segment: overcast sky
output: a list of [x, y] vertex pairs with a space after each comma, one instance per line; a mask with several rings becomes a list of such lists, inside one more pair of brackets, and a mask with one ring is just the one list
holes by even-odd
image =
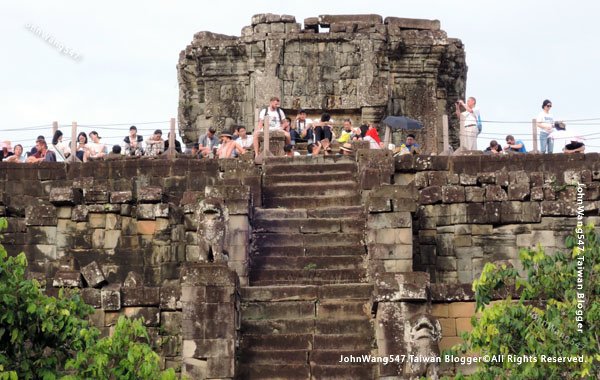
[[[539, 113], [543, 99], [552, 99], [555, 118], [567, 120], [594, 119], [589, 121], [567, 122], [567, 127], [587, 136], [588, 151], [600, 151], [600, 108], [595, 104], [598, 98], [600, 50], [598, 46], [600, 5], [599, 1], [435, 1], [431, 0], [395, 1], [333, 1], [155, 1], [133, 2], [115, 1], [89, 2], [56, 0], [51, 2], [0, 0], [0, 35], [3, 54], [0, 63], [0, 109], [1, 113], [0, 140], [10, 139], [28, 146], [39, 133], [50, 137], [50, 123], [56, 119], [62, 126], [76, 121], [81, 125], [105, 125], [81, 128], [87, 132], [96, 129], [108, 144], [119, 142], [127, 134], [127, 126], [105, 126], [109, 124], [135, 124], [147, 135], [156, 128], [168, 129], [168, 119], [177, 116], [178, 92], [176, 69], [179, 52], [191, 42], [193, 34], [201, 30], [239, 36], [242, 27], [250, 24], [251, 15], [261, 13], [292, 14], [300, 24], [304, 18], [326, 14], [347, 14], [372, 13], [387, 16], [438, 19], [448, 36], [461, 39], [465, 45], [468, 67], [467, 96], [476, 96], [484, 120], [526, 122], [518, 124], [486, 123], [477, 145], [483, 149], [492, 138], [503, 139], [507, 133], [520, 134], [531, 149], [531, 119]], [[55, 46], [42, 40], [41, 33], [53, 36]], [[57, 45], [64, 46], [65, 53], [61, 54]], [[140, 124], [143, 122], [164, 122], [157, 124]], [[28, 128], [46, 125], [40, 130]]]

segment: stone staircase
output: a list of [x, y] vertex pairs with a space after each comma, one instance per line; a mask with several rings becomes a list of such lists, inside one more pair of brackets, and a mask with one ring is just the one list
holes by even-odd
[[237, 378], [245, 379], [373, 379], [375, 366], [367, 364], [339, 363], [341, 355], [359, 356], [373, 353], [374, 339], [370, 300], [373, 286], [366, 282], [364, 235], [365, 219], [364, 209], [360, 204], [360, 194], [356, 178], [356, 163], [351, 161], [323, 162], [306, 159], [268, 163], [263, 180], [263, 208], [255, 209], [253, 227], [253, 250], [251, 255], [250, 286], [242, 288], [242, 334]]

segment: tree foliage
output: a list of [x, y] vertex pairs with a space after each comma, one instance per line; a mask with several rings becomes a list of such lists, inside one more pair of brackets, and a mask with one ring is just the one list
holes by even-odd
[[[69, 373], [64, 379], [175, 379], [175, 372], [171, 369], [161, 374], [158, 355], [153, 352], [148, 342], [148, 336], [142, 322], [120, 318], [113, 336], [101, 339], [99, 330], [89, 324], [87, 317], [93, 312], [93, 308], [85, 304], [77, 292], [60, 290], [57, 298], [45, 295], [37, 281], [26, 279], [27, 260], [24, 253], [11, 258], [0, 243], [0, 380], [25, 379], [41, 379], [48, 380], [57, 379], [64, 375], [65, 363]], [[0, 217], [0, 232], [7, 227], [6, 219]]]
[[[547, 255], [539, 245], [536, 249], [521, 249], [520, 258], [527, 276], [521, 277], [517, 271], [504, 265], [486, 264], [480, 278], [473, 283], [480, 318], [472, 318], [473, 331], [463, 334], [464, 344], [453, 348], [452, 354], [476, 353], [481, 358], [503, 355], [504, 361], [480, 363], [477, 372], [467, 377], [473, 379], [557, 379], [600, 378], [600, 240], [592, 225], [580, 225], [566, 240], [566, 245], [570, 252]], [[492, 302], [493, 294], [513, 286], [520, 292], [520, 299], [512, 299], [509, 295], [503, 300]], [[584, 362], [547, 362], [544, 358], [569, 358], [582, 357]], [[466, 378], [460, 374], [456, 378]]]

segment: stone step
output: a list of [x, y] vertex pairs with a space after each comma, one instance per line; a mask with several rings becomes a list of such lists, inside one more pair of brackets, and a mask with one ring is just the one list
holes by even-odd
[[361, 195], [353, 195], [351, 196], [331, 196], [299, 197], [263, 197], [263, 207], [268, 208], [278, 208], [278, 207], [291, 209], [302, 208], [312, 208], [338, 206], [356, 206], [361, 204]]
[[314, 319], [316, 312], [315, 301], [291, 301], [289, 302], [244, 302], [241, 306], [242, 308], [241, 313], [242, 319], [247, 321], [252, 320], [285, 319], [291, 319], [295, 320], [300, 319]]
[[[313, 342], [313, 334], [276, 334], [274, 335], [243, 335], [240, 345], [241, 349], [244, 350], [248, 348], [255, 349], [280, 351], [281, 350], [308, 350], [312, 348]], [[355, 336], [351, 336], [345, 342], [336, 335], [336, 339], [349, 345], [359, 345], [353, 340]], [[324, 340], [323, 342], [329, 342], [329, 340]]]
[[262, 193], [264, 199], [276, 197], [293, 197], [334, 196], [343, 197], [359, 195], [357, 182], [352, 181], [334, 181], [330, 182], [313, 182], [290, 184], [276, 184], [262, 187]]
[[266, 335], [291, 334], [314, 333], [316, 322], [314, 319], [280, 319], [258, 320], [245, 320], [243, 319], [241, 323], [241, 331], [244, 336], [253, 335]]
[[372, 334], [367, 335], [359, 334], [322, 334], [320, 335], [314, 335], [314, 339], [312, 348], [315, 350], [369, 350], [372, 348], [374, 341]]
[[327, 269], [333, 270], [342, 269], [360, 269], [361, 266], [364, 266], [364, 261], [362, 256], [351, 256], [331, 257], [327, 256], [317, 257], [261, 257], [260, 256], [252, 258], [251, 270], [259, 269], [263, 269], [267, 270], [271, 269], [294, 270]]
[[347, 363], [339, 363], [336, 365], [311, 365], [311, 379], [328, 380], [337, 380], [360, 379], [375, 379], [375, 366], [371, 364], [367, 365], [363, 364], [359, 365], [350, 365]]
[[240, 364], [237, 379], [252, 380], [306, 380], [311, 378], [310, 373], [311, 367], [307, 364], [288, 364], [284, 362], [277, 364]]
[[366, 255], [366, 249], [361, 243], [353, 246], [336, 246], [314, 247], [291, 246], [255, 247], [252, 253], [252, 257], [264, 257], [269, 256], [274, 257], [279, 256], [284, 257], [305, 256], [309, 257], [330, 256], [343, 256]]
[[[331, 350], [322, 350], [316, 349], [308, 352], [308, 360], [311, 365], [343, 365], [340, 362], [339, 364], [341, 356], [350, 357], [350, 356], [359, 357], [362, 359], [363, 355], [373, 355], [373, 351], [368, 349], [362, 350], [341, 350], [337, 349]], [[349, 362], [347, 363], [343, 363], [344, 365], [353, 366], [368, 366], [364, 363]]]
[[265, 165], [264, 170], [265, 176], [281, 174], [286, 174], [291, 176], [297, 174], [319, 173], [340, 172], [347, 172], [350, 176], [357, 171], [357, 164], [353, 162], [321, 163], [317, 163], [306, 160], [305, 163], [286, 163], [279, 165]]
[[346, 170], [325, 172], [327, 173], [319, 172], [295, 173], [291, 176], [289, 173], [277, 174], [268, 173], [270, 174], [263, 176], [263, 186], [267, 186], [275, 184], [281, 184], [322, 182], [327, 182], [329, 181], [334, 182], [350, 180], [355, 181], [355, 170], [353, 169], [352, 173]]
[[286, 247], [290, 246], [309, 247], [329, 247], [333, 246], [338, 247], [359, 246], [363, 246], [363, 233], [319, 233], [311, 234], [289, 233], [268, 233], [260, 232], [258, 233], [253, 233], [253, 237], [254, 245], [259, 248], [270, 247]]
[[340, 300], [345, 299], [370, 300], [374, 285], [361, 283], [351, 283], [349, 284], [335, 284], [319, 286], [305, 286], [299, 285], [277, 286], [251, 286], [241, 287], [241, 297], [244, 302], [254, 301], [259, 302], [276, 302], [302, 300], [314, 301], [318, 299], [323, 300], [327, 300], [331, 299]]
[[[359, 319], [366, 320], [370, 318], [371, 310], [369, 302], [352, 300], [348, 300], [336, 301], [333, 300], [329, 301], [322, 301], [316, 304], [316, 317], [320, 320], [330, 321], [333, 320], [348, 320]], [[323, 328], [327, 328], [325, 324]]]
[[302, 219], [277, 219], [265, 220], [263, 219], [255, 220], [253, 227], [253, 232], [267, 232], [290, 233], [317, 233], [321, 232], [326, 233], [331, 233], [342, 232], [342, 222], [344, 222], [344, 226], [351, 225], [353, 219], [348, 218], [344, 219], [327, 219], [306, 218]]
[[[304, 364], [308, 364], [309, 350], [266, 350], [256, 349], [252, 347], [249, 347], [242, 351], [239, 360], [242, 364], [246, 363], [255, 365], [256, 364]], [[321, 359], [318, 355], [316, 359]], [[325, 360], [329, 356], [324, 356]], [[339, 354], [338, 359], [339, 361]]]
[[302, 208], [294, 209], [254, 208], [254, 221], [260, 220], [289, 219], [324, 218], [330, 219], [347, 218], [351, 217], [355, 218], [360, 217], [365, 218], [365, 210], [363, 206], [359, 205], [357, 206], [327, 207], [323, 207], [311, 209]]
[[325, 320], [316, 320], [315, 331], [316, 334], [336, 334], [341, 335], [360, 334], [366, 336], [372, 336], [374, 332], [373, 326], [370, 319], [366, 319], [363, 314], [362, 319]]
[[330, 284], [353, 283], [362, 282], [366, 281], [366, 269], [326, 270], [316, 270], [251, 270], [249, 277], [250, 283], [255, 286], [270, 285], [277, 285], [300, 284], [311, 285]]

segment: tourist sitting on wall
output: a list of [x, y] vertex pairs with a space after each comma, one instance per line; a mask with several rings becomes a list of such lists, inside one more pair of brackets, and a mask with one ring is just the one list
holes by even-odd
[[352, 155], [354, 152], [353, 148], [351, 143], [347, 142], [348, 143], [344, 143], [340, 148], [339, 154], [344, 155]]
[[[271, 97], [269, 106], [263, 109], [259, 113], [259, 121], [253, 135], [253, 144], [255, 155], [258, 156], [259, 152], [259, 132], [262, 131], [266, 120], [268, 120], [269, 131], [283, 130], [282, 125], [285, 115], [283, 111], [279, 108], [280, 101], [278, 97]], [[289, 132], [284, 131], [285, 139], [285, 144], [290, 144], [291, 140]]]
[[63, 141], [63, 134], [60, 130], [56, 130], [53, 137], [52, 142], [53, 147], [57, 154], [62, 157], [63, 160], [69, 157], [71, 153], [71, 149], [70, 149], [69, 145], [64, 142]]
[[[45, 138], [43, 135], [39, 135], [36, 139], [34, 143], [34, 145], [30, 150], [30, 151], [25, 154], [28, 156], [34, 155], [37, 151], [37, 145], [36, 141], [40, 139], [45, 140]], [[87, 140], [87, 137], [86, 138]]]
[[216, 130], [214, 127], [210, 127], [205, 135], [200, 136], [198, 143], [199, 143], [200, 154], [204, 157], [209, 157], [215, 147], [218, 145], [219, 141], [218, 137], [216, 135]]
[[368, 141], [370, 149], [381, 149], [381, 141], [377, 132], [373, 124], [367, 125], [361, 125], [361, 136], [364, 141]]
[[585, 148], [584, 139], [576, 134], [566, 130], [566, 125], [562, 122], [554, 122], [554, 128], [557, 129], [548, 136], [556, 143], [554, 145], [562, 148], [562, 152], [567, 154], [574, 153], [584, 152]]
[[294, 145], [302, 140], [303, 140], [300, 133], [297, 128], [297, 124], [292, 122], [290, 118], [286, 117], [285, 119], [287, 123], [289, 126], [288, 131], [290, 135], [291, 145]]
[[502, 148], [495, 139], [490, 142], [490, 145], [485, 149], [484, 153], [487, 154], [500, 154], [503, 152]]
[[80, 132], [77, 137], [77, 141], [76, 156], [80, 161], [86, 162], [87, 160], [87, 156], [86, 152], [88, 151], [87, 143], [88, 145], [88, 138], [86, 133], [84, 132]]
[[418, 154], [420, 151], [420, 146], [416, 141], [415, 135], [413, 134], [408, 134], [406, 139], [405, 146], [410, 152], [414, 154]]
[[105, 160], [109, 160], [118, 159], [122, 158], [122, 157], [121, 153], [122, 149], [120, 145], [113, 145], [111, 152], [110, 152], [106, 155], [104, 157]]
[[318, 156], [321, 150], [321, 144], [318, 142], [314, 143], [309, 143], [307, 147], [307, 156]]
[[[182, 153], [182, 149], [181, 144], [177, 139], [174, 139], [175, 149], [176, 152], [178, 153]], [[165, 151], [167, 151], [169, 147], [170, 132], [169, 131], [167, 138], [164, 143], [164, 147]]]
[[253, 139], [252, 136], [247, 134], [247, 132], [246, 127], [242, 126], [239, 126], [235, 128], [238, 136], [236, 140], [235, 141], [239, 144], [245, 149], [247, 149], [251, 148], [253, 143]]
[[86, 153], [88, 159], [96, 159], [104, 157], [106, 153], [106, 146], [100, 142], [101, 138], [96, 131], [91, 131], [89, 136], [92, 141], [87, 144], [88, 149]]
[[200, 153], [199, 143], [194, 143], [191, 150], [191, 154], [193, 157], [194, 158], [202, 158], [201, 151]]
[[143, 137], [137, 134], [137, 126], [132, 125], [129, 130], [129, 136], [124, 137], [125, 149], [125, 155], [130, 156], [132, 155], [139, 156], [143, 155], [144, 152], [143, 147]]
[[[304, 109], [300, 109], [295, 120], [292, 124], [291, 129], [296, 131], [300, 137], [299, 139], [296, 139], [296, 143], [303, 139], [306, 134], [306, 130], [313, 125], [313, 121], [311, 119], [307, 119], [307, 114]], [[306, 142], [305, 140], [301, 142]]]
[[14, 146], [14, 153], [10, 157], [3, 159], [3, 162], [11, 162], [20, 163], [25, 162], [25, 155], [23, 154], [24, 150], [22, 145], [18, 144]]
[[309, 124], [311, 125], [307, 125], [305, 129], [301, 132], [301, 140], [303, 140], [313, 144], [317, 142], [315, 133], [314, 124]]
[[321, 141], [327, 138], [329, 142], [334, 140], [335, 136], [333, 132], [332, 126], [330, 125], [331, 117], [328, 113], [324, 113], [321, 117], [321, 121], [315, 124], [314, 132], [316, 141]]
[[1, 148], [0, 155], [0, 161], [4, 161], [15, 154], [10, 150], [12, 150], [11, 143], [10, 141], [5, 141], [1, 143], [0, 144]]
[[343, 123], [343, 128], [341, 132], [340, 138], [337, 139], [338, 143], [343, 144], [347, 143], [352, 139], [353, 135], [352, 123], [350, 119], [345, 119]]
[[154, 131], [153, 135], [148, 138], [145, 143], [146, 145], [146, 155], [151, 156], [155, 156], [159, 155], [164, 152], [165, 148], [164, 140], [162, 138], [162, 130], [158, 129]]
[[232, 139], [232, 135], [228, 133], [220, 133], [221, 143], [218, 148], [216, 153], [218, 158], [233, 158], [237, 156], [241, 155], [245, 153], [245, 149], [238, 143]]
[[48, 150], [47, 142], [43, 139], [38, 139], [36, 142], [36, 153], [33, 155], [27, 158], [26, 162], [31, 163], [38, 163], [43, 161], [48, 162], [56, 162], [56, 157], [54, 152]]
[[527, 153], [527, 151], [524, 144], [521, 140], [515, 140], [514, 136], [510, 135], [509, 134], [506, 138], [507, 145], [503, 148], [505, 152], [520, 153]]

